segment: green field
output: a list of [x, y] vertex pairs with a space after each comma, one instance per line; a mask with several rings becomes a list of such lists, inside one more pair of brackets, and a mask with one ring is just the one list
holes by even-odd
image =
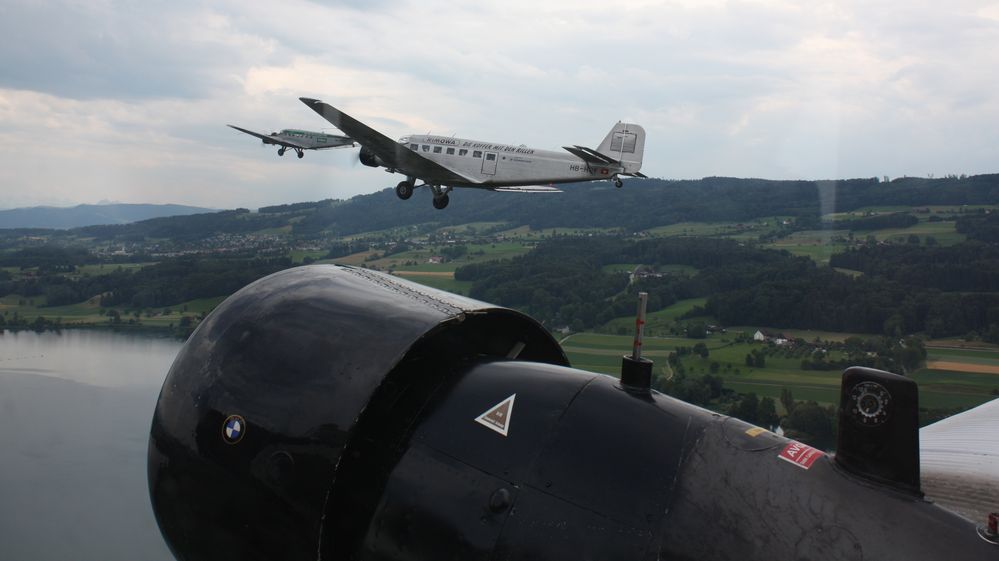
[[[736, 223], [728, 222], [711, 223], [701, 222], [683, 222], [649, 229], [645, 231], [651, 235], [661, 237], [688, 236], [724, 236], [729, 235], [742, 234], [748, 231], [755, 231], [754, 225], [740, 225]], [[763, 228], [762, 224], [758, 228]], [[756, 235], [763, 232], [759, 231]]]
[[[846, 251], [850, 246], [850, 230], [837, 228], [837, 221], [864, 217], [864, 213], [860, 211], [849, 213], [826, 214], [828, 229], [797, 231], [766, 246], [788, 251], [794, 255], [806, 256], [821, 264], [828, 264], [830, 257], [834, 254]], [[925, 243], [926, 236], [932, 236], [938, 245], [947, 246], [965, 241], [965, 236], [956, 232], [955, 222], [951, 220], [928, 222], [929, 214], [915, 213], [920, 222], [910, 227], [865, 231], [854, 231], [852, 239], [856, 242], [865, 241], [870, 235], [880, 242], [907, 243], [910, 234], [920, 237], [920, 243]], [[912, 212], [912, 207], [880, 207], [876, 209], [864, 209], [869, 213]]]
[[557, 236], [575, 236], [579, 237], [589, 235], [600, 235], [617, 232], [617, 229], [605, 228], [568, 228], [564, 227], [548, 228], [535, 230], [530, 227], [525, 225], [500, 231], [495, 233], [496, 236], [508, 239], [531, 241], [536, 241]]
[[[661, 375], [666, 371], [666, 356], [678, 346], [692, 346], [698, 342], [704, 342], [710, 351], [706, 359], [688, 356], [683, 358], [682, 363], [688, 376], [700, 376], [710, 373], [711, 362], [719, 362], [717, 374], [723, 378], [726, 386], [740, 393], [754, 392], [758, 395], [779, 398], [782, 387], [790, 389], [797, 400], [814, 400], [820, 403], [833, 405], [838, 403], [841, 371], [824, 371], [801, 370], [802, 357], [769, 355], [764, 368], [746, 367], [745, 355], [764, 346], [760, 343], [733, 343], [727, 334], [714, 334], [703, 340], [680, 338], [645, 338], [643, 355], [656, 362], [656, 372]], [[989, 374], [939, 370], [924, 368], [911, 375], [920, 387], [920, 405], [929, 408], [972, 408], [993, 398], [992, 391], [999, 388], [999, 374]], [[566, 338], [561, 344], [574, 367], [614, 375], [619, 373], [622, 355], [630, 353], [632, 337], [591, 333], [579, 333]], [[948, 350], [946, 354], [938, 355], [936, 350], [931, 350], [930, 358], [939, 356], [956, 362], [961, 361], [990, 365], [997, 359], [983, 351]], [[831, 360], [839, 360], [844, 356], [836, 351], [826, 355]], [[818, 335], [822, 332], [798, 332], [802, 334]], [[851, 334], [829, 334], [845, 338]]]
[[433, 275], [412, 275], [398, 274], [399, 277], [417, 283], [434, 288], [465, 296], [468, 295], [472, 282], [470, 281], [456, 281], [453, 276]]
[[849, 232], [845, 230], [831, 230], [808, 230], [795, 232], [768, 245], [771, 249], [785, 250], [794, 255], [809, 257], [817, 263], [824, 265], [828, 263], [830, 258], [833, 254], [845, 251], [848, 247], [847, 243], [834, 242], [834, 238], [846, 238]]
[[928, 360], [956, 360], [980, 364], [999, 364], [999, 348], [971, 348], [967, 349], [931, 347], [927, 348], [928, 356]]
[[[96, 296], [83, 302], [61, 306], [46, 307], [44, 297], [35, 297], [27, 298], [16, 295], [8, 295], [0, 298], [0, 313], [8, 320], [16, 314], [30, 322], [39, 316], [51, 321], [58, 321], [64, 326], [81, 325], [103, 325], [109, 323], [110, 319], [107, 315], [110, 308], [100, 307], [100, 298]], [[200, 314], [211, 312], [225, 297], [215, 297], [195, 300], [168, 307], [145, 310], [136, 317], [134, 311], [118, 307], [114, 308], [120, 315], [121, 321], [136, 320], [145, 325], [163, 327], [179, 323], [182, 316], [189, 316], [195, 321]]]
[[956, 232], [956, 223], [952, 221], [931, 222], [925, 221], [925, 217], [920, 217], [922, 221], [908, 228], [887, 229], [879, 230], [872, 232], [879, 241], [888, 241], [905, 242], [909, 235], [918, 235], [921, 239], [928, 235], [934, 237], [939, 245], [945, 246], [952, 245], [965, 241], [966, 236]]
[[383, 255], [381, 251], [371, 250], [335, 259], [331, 262], [353, 265], [362, 265], [381, 270], [428, 272], [452, 272], [458, 267], [472, 263], [513, 257], [527, 253], [534, 246], [515, 241], [492, 243], [472, 243], [464, 244], [467, 248], [467, 253], [459, 258], [439, 263], [429, 263], [431, 257], [438, 256], [448, 247], [444, 245], [425, 247], [373, 259], [370, 257]]
[[181, 303], [172, 307], [172, 309], [181, 311], [186, 310], [187, 313], [198, 314], [211, 312], [215, 307], [223, 301], [226, 297], [219, 296], [221, 297], [214, 297], [197, 299]]
[[[646, 317], [646, 333], [658, 336], [668, 335], [670, 327], [674, 325], [678, 317], [688, 312], [695, 306], [704, 306], [707, 298], [697, 298], [679, 301], [664, 309], [648, 313]], [[624, 334], [634, 333], [635, 316], [614, 318], [600, 329], [609, 333]], [[699, 318], [709, 323], [715, 322], [713, 318], [706, 316]]]
[[494, 232], [501, 229], [508, 224], [505, 222], [475, 222], [460, 225], [443, 227], [438, 230], [439, 233], [449, 233], [459, 235], [476, 235], [488, 232]]
[[302, 264], [307, 256], [314, 260], [318, 260], [321, 259], [327, 255], [328, 251], [324, 250], [291, 250], [289, 253], [289, 257], [294, 264]]

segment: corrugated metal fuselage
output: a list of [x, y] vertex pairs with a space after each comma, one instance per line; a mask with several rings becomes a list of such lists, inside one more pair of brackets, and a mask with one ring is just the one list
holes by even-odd
[[[458, 138], [422, 135], [414, 135], [400, 139], [400, 143], [424, 157], [481, 183], [468, 183], [450, 182], [449, 186], [489, 188], [533, 184], [550, 184], [609, 179], [624, 171], [621, 165], [594, 165], [566, 152], [531, 148], [521, 145], [512, 145]], [[419, 178], [428, 183], [435, 183], [434, 178]]]
[[274, 140], [262, 139], [265, 144], [281, 145], [283, 143], [287, 143], [300, 146], [306, 149], [312, 149], [316, 150], [341, 147], [352, 144], [352, 140], [346, 137], [319, 132], [285, 129], [278, 133], [274, 133], [270, 135]]

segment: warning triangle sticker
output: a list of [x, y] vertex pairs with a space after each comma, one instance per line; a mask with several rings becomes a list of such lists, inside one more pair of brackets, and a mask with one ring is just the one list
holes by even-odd
[[507, 436], [512, 414], [516, 394], [513, 394], [488, 410], [476, 418], [475, 421], [499, 433], [504, 436]]

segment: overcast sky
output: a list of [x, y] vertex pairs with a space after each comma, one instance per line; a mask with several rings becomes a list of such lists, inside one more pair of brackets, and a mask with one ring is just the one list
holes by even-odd
[[228, 208], [346, 197], [394, 185], [400, 177], [356, 164], [356, 149], [309, 153], [301, 161], [223, 126], [228, 123], [267, 132], [283, 128], [326, 129], [327, 123], [296, 99], [301, 96], [319, 97], [392, 137], [428, 132], [554, 149], [569, 143], [596, 146], [616, 120], [633, 120], [648, 130], [644, 173], [663, 178], [698, 178], [711, 175], [806, 179], [997, 172], [999, 161], [999, 3], [964, 1], [819, 2], [678, 0], [668, 1], [506, 0], [502, 2], [346, 0], [261, 2], [119, 1], [4, 0], [0, 12], [0, 208], [109, 201], [187, 204]]

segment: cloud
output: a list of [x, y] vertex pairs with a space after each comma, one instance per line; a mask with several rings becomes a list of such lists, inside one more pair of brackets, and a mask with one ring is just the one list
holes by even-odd
[[277, 54], [278, 46], [272, 41], [243, 33], [231, 26], [227, 16], [194, 3], [174, 2], [34, 2], [14, 0], [0, 8], [0, 33], [5, 39], [0, 45], [0, 60], [4, 60], [4, 72], [0, 73], [0, 85], [12, 89], [31, 89], [74, 99], [196, 98], [211, 95], [232, 82], [232, 72], [252, 59], [258, 60]]
[[236, 207], [349, 195], [395, 184], [391, 176], [354, 164], [350, 151], [309, 153], [303, 161], [282, 159], [222, 125], [229, 123], [267, 131], [285, 128], [323, 129], [329, 126], [296, 99], [304, 95], [322, 98], [393, 137], [428, 131], [549, 148], [571, 143], [597, 144], [611, 123], [626, 118], [642, 123], [648, 132], [645, 173], [669, 177], [720, 175], [806, 178], [992, 172], [999, 157], [999, 79], [990, 70], [999, 64], [999, 12], [985, 3], [837, 2], [650, 0], [617, 5], [589, 0], [458, 4], [441, 0], [358, 3], [346, 1], [222, 2], [206, 7], [198, 2], [14, 2], [0, 4], [0, 64], [0, 180], [5, 185], [0, 207], [47, 202], [91, 202], [102, 199]]

